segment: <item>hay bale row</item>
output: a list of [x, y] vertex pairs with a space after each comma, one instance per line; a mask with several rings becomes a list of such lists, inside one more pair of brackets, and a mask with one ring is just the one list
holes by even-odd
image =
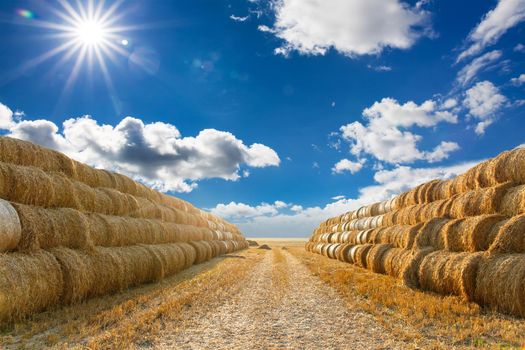
[[[440, 180], [434, 180], [420, 185], [409, 191], [403, 193], [389, 201], [388, 209], [382, 204], [382, 210], [374, 210], [370, 208], [378, 208], [382, 202], [373, 204], [329, 219], [320, 224], [319, 228], [333, 227], [335, 225], [357, 219], [385, 214], [396, 209], [401, 209], [415, 205], [447, 200], [457, 195], [492, 187], [497, 187], [506, 183], [510, 186], [516, 187], [512, 193], [508, 193], [507, 198], [502, 199], [502, 205], [498, 208], [498, 212], [510, 216], [516, 215], [522, 212], [516, 212], [517, 207], [523, 208], [525, 204], [525, 190], [523, 186], [525, 182], [525, 148], [504, 152], [497, 157], [481, 163], [456, 178], [444, 181]], [[456, 217], [462, 217], [473, 215], [488, 214], [486, 206], [493, 203], [482, 199], [466, 196], [462, 199], [467, 203], [456, 205], [457, 209]], [[477, 211], [476, 207], [481, 204], [483, 212]], [[464, 213], [474, 210], [478, 214], [468, 214]]]
[[108, 188], [92, 188], [78, 181], [73, 181], [66, 177], [57, 173], [48, 173], [36, 168], [0, 163], [0, 198], [19, 203], [29, 205], [39, 206], [47, 208], [69, 208], [87, 212], [91, 212], [117, 216], [126, 216], [138, 218], [154, 219], [224, 231], [228, 228], [238, 235], [238, 229], [233, 225], [210, 220], [215, 217], [211, 214], [193, 214], [176, 208], [158, 204], [142, 197], [137, 197]]
[[178, 243], [155, 245], [138, 245], [114, 248], [98, 247], [89, 252], [61, 247], [38, 251], [32, 254], [12, 253], [0, 254], [0, 322], [17, 320], [36, 312], [59, 305], [76, 303], [92, 297], [115, 293], [136, 285], [161, 280], [193, 265], [222, 254], [245, 248], [247, 242], [227, 241], [213, 241]]
[[[71, 159], [63, 154], [28, 142], [7, 137], [0, 137], [0, 162], [30, 167], [34, 170], [39, 169], [44, 172], [62, 174], [61, 178], [66, 178], [93, 188], [105, 188], [112, 189], [125, 194], [146, 199], [154, 203], [174, 208], [191, 214], [200, 216], [214, 223], [212, 229], [240, 233], [237, 227], [214, 215], [196, 208], [185, 200], [162, 194], [139, 183], [121, 174], [113, 173], [105, 170], [95, 169], [84, 164]], [[57, 207], [71, 207], [67, 205], [53, 205]], [[21, 186], [23, 192], [29, 186]], [[62, 181], [64, 186], [70, 184], [66, 181]], [[25, 204], [36, 204], [21, 201]], [[30, 191], [35, 193], [35, 188]], [[118, 215], [113, 213], [104, 213]], [[42, 184], [46, 184], [45, 180]]]
[[[76, 249], [90, 250], [95, 246], [111, 247], [116, 246], [126, 246], [140, 244], [159, 244], [179, 242], [187, 242], [193, 240], [244, 240], [242, 236], [227, 232], [215, 231], [207, 228], [171, 223], [158, 220], [111, 216], [93, 213], [83, 213], [77, 210], [66, 208], [49, 209], [13, 203], [10, 207], [14, 207], [16, 220], [19, 220], [19, 232], [17, 236], [6, 243], [0, 240], [0, 245], [10, 249], [16, 249], [20, 251], [34, 251], [40, 248], [45, 249], [60, 246]], [[5, 221], [6, 226], [9, 221]]]

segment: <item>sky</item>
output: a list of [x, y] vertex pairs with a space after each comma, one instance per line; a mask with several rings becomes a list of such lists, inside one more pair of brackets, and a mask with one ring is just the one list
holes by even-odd
[[434, 0], [412, 1], [388, 0], [295, 0], [87, 1], [1, 1], [0, 16], [0, 134], [31, 141], [57, 150], [96, 167], [121, 172], [161, 191], [174, 195], [235, 222], [248, 237], [306, 237], [324, 219], [392, 196], [434, 178], [449, 178], [461, 173], [478, 162], [525, 143], [525, 0], [473, 1]]

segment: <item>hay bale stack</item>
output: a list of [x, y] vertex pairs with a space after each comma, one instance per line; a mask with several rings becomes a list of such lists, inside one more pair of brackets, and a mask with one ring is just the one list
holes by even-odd
[[494, 158], [477, 165], [463, 174], [448, 180], [436, 180], [421, 184], [387, 201], [375, 203], [326, 220], [315, 229], [307, 246], [307, 250], [401, 279], [407, 287], [420, 288], [442, 294], [459, 296], [470, 301], [474, 300], [482, 305], [487, 305], [501, 311], [525, 317], [525, 211], [525, 148], [505, 152]]
[[32, 313], [38, 312], [58, 304], [61, 300], [61, 296], [63, 289], [63, 276], [60, 266], [52, 254], [42, 250], [32, 254], [26, 254], [14, 253], [0, 254], [0, 322], [18, 320]]
[[206, 261], [216, 256], [248, 247], [248, 243], [237, 227], [212, 214], [200, 210], [185, 201], [156, 192], [122, 175], [96, 169], [72, 160], [61, 154], [26, 142], [0, 137], [0, 268], [0, 322], [16, 320], [49, 307], [78, 302], [88, 298], [121, 291], [137, 284], [158, 281], [198, 262]]

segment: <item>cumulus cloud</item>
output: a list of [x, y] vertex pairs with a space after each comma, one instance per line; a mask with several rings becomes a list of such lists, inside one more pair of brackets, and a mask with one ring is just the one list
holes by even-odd
[[497, 50], [494, 50], [483, 55], [475, 59], [470, 63], [464, 67], [458, 72], [456, 80], [460, 85], [465, 86], [475, 78], [476, 78], [477, 74], [498, 60], [499, 60], [502, 55], [501, 51]]
[[304, 207], [297, 204], [291, 204], [286, 208], [274, 210], [268, 208], [276, 209], [274, 205], [263, 203], [253, 206], [241, 203], [219, 204], [211, 211], [237, 224], [246, 235], [254, 237], [283, 236], [308, 237], [320, 222], [326, 219], [371, 203], [388, 199], [419, 184], [435, 179], [448, 179], [466, 171], [479, 162], [468, 162], [445, 167], [421, 168], [413, 168], [406, 166], [397, 167], [392, 170], [379, 171], [374, 175], [375, 184], [360, 189], [357, 197], [348, 199], [343, 196], [336, 196], [330, 202], [323, 206]]
[[333, 174], [341, 174], [345, 172], [349, 172], [352, 174], [354, 174], [358, 172], [362, 169], [364, 162], [365, 161], [354, 162], [347, 159], [341, 159], [340, 161], [336, 163], [332, 169]]
[[386, 48], [406, 49], [411, 47], [419, 37], [429, 33], [429, 14], [419, 6], [413, 7], [399, 0], [308, 0], [280, 0], [273, 3], [276, 18], [273, 27], [259, 26], [259, 30], [272, 33], [284, 41], [283, 45], [275, 50], [276, 53], [286, 55], [292, 51], [297, 51], [302, 54], [323, 55], [331, 48], [347, 56], [351, 56], [381, 53]]
[[[213, 129], [206, 129], [199, 132], [197, 136], [183, 137], [175, 125], [161, 122], [145, 123], [139, 119], [127, 116], [116, 125], [100, 124], [89, 116], [67, 119], [62, 126], [62, 132], [54, 122], [46, 120], [23, 120], [9, 127], [9, 136], [31, 141], [65, 153], [73, 158], [97, 167], [124, 173], [162, 191], [189, 192], [197, 186], [197, 181], [209, 178], [217, 178], [234, 181], [240, 179], [242, 167], [260, 168], [279, 165], [280, 159], [276, 152], [267, 146], [256, 143], [249, 146], [230, 133]], [[248, 176], [249, 172], [242, 171], [243, 176]]]
[[422, 137], [406, 129], [416, 126], [424, 128], [433, 127], [442, 122], [451, 123], [457, 123], [457, 116], [449, 111], [440, 109], [435, 101], [428, 100], [419, 105], [411, 101], [401, 105], [393, 98], [383, 98], [380, 102], [376, 102], [370, 107], [363, 110], [363, 116], [366, 121], [366, 125], [357, 121], [340, 127], [342, 138], [351, 143], [351, 151], [354, 155], [359, 156], [366, 154], [370, 155], [381, 161], [392, 163], [408, 163], [418, 160], [425, 160], [431, 162], [439, 161], [448, 157], [449, 153], [459, 148], [458, 144], [451, 142], [443, 142], [430, 151], [422, 151], [417, 147]]
[[463, 102], [464, 106], [468, 109], [471, 116], [479, 120], [478, 124], [476, 125], [475, 132], [480, 135], [484, 133], [487, 127], [495, 121], [497, 112], [502, 108], [507, 101], [507, 98], [500, 93], [498, 88], [489, 81], [483, 81], [478, 83], [468, 90], [466, 92], [465, 98]]
[[467, 39], [468, 47], [459, 54], [457, 61], [460, 61], [470, 56], [478, 54], [486, 47], [495, 44], [499, 39], [503, 35], [511, 28], [523, 21], [525, 18], [525, 2], [522, 0], [499, 0], [495, 8], [488, 12], [481, 21], [470, 33]]
[[520, 76], [513, 78], [510, 80], [512, 84], [516, 86], [520, 86], [525, 83], [525, 74], [520, 74]]

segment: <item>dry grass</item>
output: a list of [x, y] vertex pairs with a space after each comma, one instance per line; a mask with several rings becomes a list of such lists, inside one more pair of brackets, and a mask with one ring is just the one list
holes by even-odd
[[344, 298], [349, 308], [364, 310], [372, 315], [386, 328], [406, 341], [421, 342], [420, 346], [427, 348], [443, 348], [475, 346], [486, 348], [500, 348], [519, 347], [525, 345], [525, 320], [483, 310], [476, 303], [466, 303], [458, 297], [441, 295], [413, 290], [401, 285], [398, 280], [385, 275], [378, 274], [344, 263], [307, 252], [299, 248], [293, 248], [288, 250], [324, 281], [339, 291]]
[[[0, 341], [6, 348], [29, 349], [46, 346], [58, 348], [103, 349], [117, 349], [141, 347], [153, 343], [167, 323], [182, 325], [194, 310], [212, 308], [220, 301], [226, 290], [233, 285], [240, 286], [251, 270], [262, 258], [265, 252], [251, 249], [232, 256], [219, 257], [206, 263], [194, 266], [156, 284], [151, 284], [132, 289], [121, 294], [92, 299], [85, 303], [36, 315], [29, 321], [11, 326], [0, 333]], [[237, 261], [243, 259], [242, 265]], [[228, 290], [228, 294], [236, 292]]]

